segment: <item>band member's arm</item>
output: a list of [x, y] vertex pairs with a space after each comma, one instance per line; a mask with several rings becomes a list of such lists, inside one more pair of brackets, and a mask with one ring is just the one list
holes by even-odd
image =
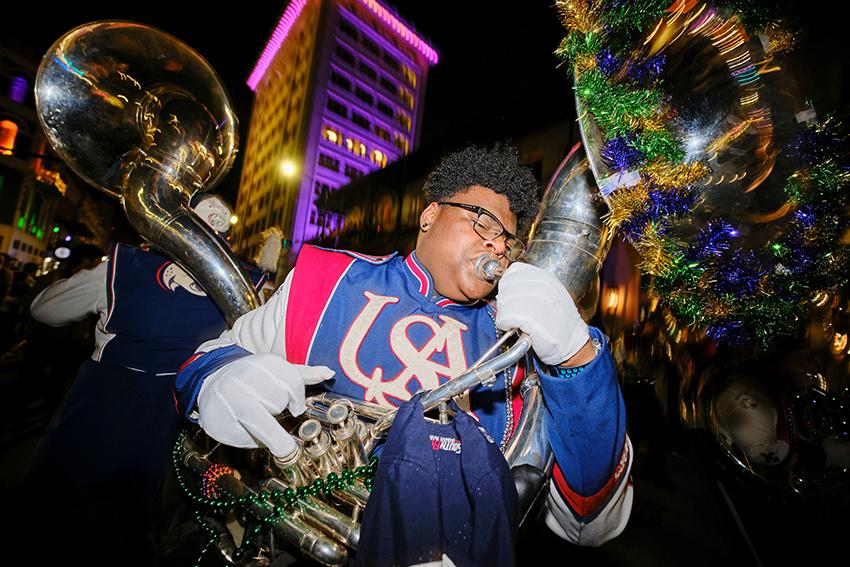
[[551, 373], [540, 371], [544, 397], [549, 418], [547, 427], [556, 462], [548, 503], [547, 523], [557, 534], [574, 543], [585, 545], [598, 545], [620, 533], [624, 527], [630, 511], [631, 489], [628, 484], [630, 452], [625, 431], [626, 424], [625, 409], [613, 364], [602, 333], [587, 326], [566, 289], [550, 272], [528, 264], [516, 263], [509, 267], [498, 286], [496, 324], [503, 329], [518, 328], [529, 335], [535, 355], [543, 364], [555, 369]]
[[180, 411], [200, 425], [209, 436], [223, 444], [243, 448], [267, 447], [276, 457], [286, 457], [297, 449], [297, 441], [276, 422], [276, 417], [287, 408], [294, 416], [305, 412], [305, 386], [318, 383], [334, 375], [328, 367], [291, 364], [285, 359], [283, 346], [275, 342], [283, 334], [288, 286], [276, 294], [264, 305], [240, 317], [230, 331], [226, 331], [218, 340], [207, 343], [179, 371], [175, 383], [175, 394]]
[[196, 401], [205, 379], [217, 370], [234, 361], [252, 354], [269, 353], [274, 352], [285, 358], [285, 324], [286, 308], [293, 270], [279, 288], [264, 305], [240, 317], [231, 328], [224, 331], [218, 338], [207, 341], [201, 344], [194, 355], [181, 368], [175, 381], [175, 395], [179, 410], [192, 421], [197, 421]]
[[56, 281], [37, 295], [30, 305], [30, 312], [37, 321], [55, 327], [66, 325], [73, 322], [82, 320], [88, 316], [96, 314], [100, 311], [104, 311], [107, 299], [106, 294], [107, 263], [103, 262], [91, 270], [83, 269], [69, 278]]
[[629, 477], [632, 459], [631, 448], [626, 432], [626, 412], [613, 361], [608, 350], [606, 338], [598, 329], [590, 328], [589, 332], [598, 353], [588, 364], [577, 367], [557, 366], [547, 372], [539, 368], [549, 419], [547, 423], [549, 439], [556, 461], [546, 504], [546, 524], [559, 536], [578, 545], [597, 546], [618, 535], [624, 529], [631, 510], [632, 488]]
[[[202, 385], [215, 377], [217, 370], [242, 358], [267, 353], [275, 354], [281, 361], [295, 363], [305, 372], [303, 365], [307, 359], [307, 347], [327, 303], [338, 283], [355, 260], [352, 255], [328, 251], [305, 245], [300, 252], [298, 264], [266, 304], [239, 318], [231, 329], [224, 332], [219, 338], [202, 344], [195, 355], [184, 367], [178, 375], [176, 383], [176, 398], [181, 409], [191, 420], [196, 398], [203, 397]], [[333, 373], [325, 367], [316, 367], [322, 369], [320, 375], [326, 377]], [[305, 381], [317, 380], [317, 376], [305, 375]], [[287, 326], [291, 322], [294, 326], [287, 331]]]

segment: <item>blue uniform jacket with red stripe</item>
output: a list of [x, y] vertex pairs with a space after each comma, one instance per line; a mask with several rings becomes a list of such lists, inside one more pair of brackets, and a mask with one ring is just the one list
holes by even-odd
[[[415, 255], [376, 257], [304, 246], [294, 271], [266, 305], [244, 316], [219, 339], [204, 344], [177, 376], [176, 397], [190, 420], [203, 379], [228, 362], [250, 353], [275, 352], [291, 363], [328, 366], [337, 373], [327, 387], [335, 393], [384, 406], [397, 406], [421, 389], [432, 389], [466, 370], [496, 341], [495, 310], [485, 301], [463, 306], [437, 294], [430, 275]], [[631, 505], [631, 488], [627, 480], [631, 462], [624, 404], [605, 336], [597, 329], [590, 328], [591, 337], [601, 346], [597, 355], [575, 378], [565, 380], [546, 367], [539, 367], [549, 418], [549, 438], [557, 463], [550, 495], [548, 525], [558, 534], [575, 543], [597, 545], [623, 530]], [[517, 390], [520, 372], [502, 373], [493, 385], [473, 388], [470, 397], [470, 412], [497, 442], [510, 436], [521, 406]]]

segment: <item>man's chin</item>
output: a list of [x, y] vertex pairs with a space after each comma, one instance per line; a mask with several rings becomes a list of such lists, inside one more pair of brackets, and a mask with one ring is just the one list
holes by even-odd
[[461, 289], [464, 299], [460, 301], [463, 303], [469, 303], [485, 299], [492, 294], [495, 288], [495, 284], [490, 284], [476, 279], [472, 284]]

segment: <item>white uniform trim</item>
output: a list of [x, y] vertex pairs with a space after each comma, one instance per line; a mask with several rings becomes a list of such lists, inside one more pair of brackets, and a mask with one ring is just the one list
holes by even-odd
[[545, 506], [545, 524], [558, 536], [576, 545], [597, 547], [619, 535], [626, 528], [633, 501], [633, 487], [628, 472], [632, 469], [633, 451], [630, 440], [626, 436], [626, 441], [629, 460], [624, 477], [602, 510], [590, 521], [585, 523], [577, 519], [557, 491], [554, 482], [550, 482], [549, 493]]
[[253, 354], [274, 352], [286, 358], [285, 324], [288, 296], [294, 271], [288, 274], [285, 281], [264, 305], [243, 315], [236, 321], [231, 329], [226, 330], [217, 338], [202, 343], [195, 352], [208, 352], [215, 349], [235, 344], [244, 348]]
[[58, 327], [82, 320], [89, 316], [99, 314], [99, 318], [95, 328], [95, 349], [92, 355], [92, 360], [99, 361], [105, 346], [115, 335], [105, 331], [108, 319], [106, 286], [107, 272], [107, 263], [103, 262], [91, 270], [81, 270], [69, 278], [56, 281], [37, 295], [30, 305], [30, 312], [37, 321], [53, 327]]

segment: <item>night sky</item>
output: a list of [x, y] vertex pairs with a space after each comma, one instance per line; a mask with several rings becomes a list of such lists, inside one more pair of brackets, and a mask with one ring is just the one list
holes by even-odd
[[[516, 124], [540, 122], [550, 116], [554, 119], [568, 116], [572, 103], [570, 85], [565, 70], [556, 68], [557, 60], [552, 53], [562, 36], [562, 28], [554, 8], [545, 3], [524, 2], [511, 10], [496, 9], [497, 3], [477, 0], [460, 2], [438, 1], [407, 1], [390, 3], [403, 17], [440, 52], [440, 63], [432, 68], [427, 87], [422, 144], [438, 144], [446, 136], [463, 137], [465, 130], [485, 120], [489, 129], [499, 134], [502, 123], [507, 132], [513, 131]], [[286, 6], [284, 1], [234, 3], [227, 11], [173, 11], [179, 2], [153, 1], [91, 8], [80, 2], [74, 9], [61, 7], [48, 9], [36, 3], [20, 4], [23, 18], [0, 41], [26, 51], [37, 59], [64, 33], [80, 24], [103, 19], [123, 19], [153, 25], [183, 40], [208, 60], [221, 76], [234, 101], [241, 124], [242, 140], [246, 138], [253, 94], [244, 82]], [[220, 188], [226, 195], [235, 191], [238, 175], [232, 172]]]
[[[405, 0], [390, 3], [440, 52], [441, 62], [431, 70], [427, 87], [422, 146], [439, 145], [448, 137], [462, 139], [483, 123], [496, 137], [517, 131], [517, 125], [535, 125], [571, 116], [573, 103], [570, 80], [553, 53], [564, 33], [552, 2], [516, 2], [507, 5], [491, 1]], [[83, 5], [49, 8], [38, 2], [16, 3], [22, 14], [18, 24], [7, 25], [0, 42], [28, 51], [32, 57], [39, 58], [56, 38], [79, 24], [102, 19], [124, 19], [150, 24], [174, 35], [201, 53], [222, 77], [233, 98], [240, 121], [243, 141], [246, 136], [253, 94], [244, 82], [287, 4], [283, 1], [244, 1], [231, 4], [227, 10], [187, 11], [180, 2], [153, 0], [133, 4]], [[848, 62], [837, 40], [846, 33], [840, 18], [792, 7], [790, 13], [807, 32], [802, 46], [791, 60], [796, 81], [812, 94], [818, 108], [847, 113]], [[220, 189], [227, 195], [235, 192], [239, 174], [231, 173]]]
[[[427, 119], [434, 128], [457, 123], [459, 118], [481, 113], [492, 114], [497, 120], [523, 108], [538, 110], [569, 95], [569, 84], [563, 71], [555, 68], [557, 61], [552, 54], [563, 34], [555, 9], [545, 3], [526, 2], [521, 9], [494, 10], [495, 2], [408, 1], [390, 3], [440, 52], [441, 62], [432, 70], [427, 93]], [[286, 4], [283, 0], [262, 2], [242, 2], [227, 12], [175, 12], [169, 9], [180, 2], [153, 1], [102, 8], [81, 7], [73, 10], [53, 9], [40, 16], [41, 7], [24, 7], [24, 17], [29, 12], [35, 14], [35, 22], [24, 22], [10, 30], [12, 37], [31, 46], [35, 56], [43, 54], [54, 40], [77, 25], [100, 19], [124, 19], [150, 24], [174, 35], [201, 53], [221, 75], [241, 112], [243, 122], [247, 122], [252, 94], [245, 84], [245, 80], [275, 26]]]

